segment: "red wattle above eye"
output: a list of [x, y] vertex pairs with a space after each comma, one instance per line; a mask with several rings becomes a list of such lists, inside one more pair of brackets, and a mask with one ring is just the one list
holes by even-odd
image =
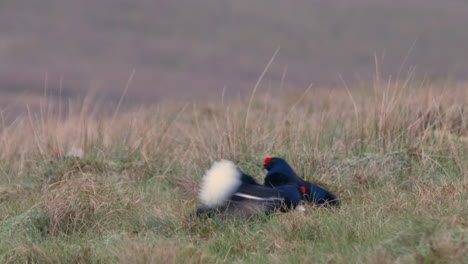
[[302, 186], [301, 185], [300, 189], [303, 194], [305, 194], [307, 190], [306, 187]]
[[264, 165], [266, 165], [271, 161], [272, 157], [266, 157], [264, 160]]

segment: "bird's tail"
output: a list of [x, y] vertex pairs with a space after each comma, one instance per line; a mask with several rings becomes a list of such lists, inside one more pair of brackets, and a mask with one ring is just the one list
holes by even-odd
[[306, 198], [305, 197], [306, 200], [314, 203], [317, 205], [334, 206], [338, 206], [340, 205], [340, 201], [334, 194], [327, 190], [317, 185], [307, 182], [308, 185], [309, 183], [309, 192]]
[[214, 163], [206, 172], [203, 178], [199, 194], [199, 198], [204, 205], [208, 207], [216, 207], [225, 205], [229, 199], [239, 188], [242, 182], [241, 180], [242, 174], [232, 161], [222, 160]]

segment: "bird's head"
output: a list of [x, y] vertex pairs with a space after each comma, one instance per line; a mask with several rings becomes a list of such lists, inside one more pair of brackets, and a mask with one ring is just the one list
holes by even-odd
[[274, 157], [266, 157], [264, 160], [264, 165], [263, 163], [264, 168], [268, 171], [272, 169], [273, 167], [273, 166], [281, 164], [287, 164], [286, 161], [280, 158]]
[[309, 201], [311, 201], [312, 184], [308, 182], [304, 181], [299, 187], [299, 189], [304, 200]]
[[264, 165], [263, 163], [264, 168], [268, 170], [269, 167], [271, 167], [271, 164], [270, 164], [273, 158], [271, 157], [266, 157], [264, 160]]

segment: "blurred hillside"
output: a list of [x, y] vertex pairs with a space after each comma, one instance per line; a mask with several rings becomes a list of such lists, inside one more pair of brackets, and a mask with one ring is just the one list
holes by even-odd
[[285, 72], [284, 86], [306, 87], [311, 83], [332, 83], [338, 81], [340, 74], [348, 82], [369, 80], [375, 71], [375, 54], [378, 59], [382, 75], [397, 75], [401, 65], [405, 60], [404, 74], [414, 66], [418, 75], [432, 79], [445, 78], [465, 79], [468, 72], [468, 0], [300, 0], [292, 1], [268, 0], [247, 1], [209, 0], [152, 1], [148, 0], [88, 0], [72, 1], [50, 0], [1, 1], [0, 6], [0, 90], [3, 100], [18, 93], [32, 95], [44, 93], [44, 82], [50, 92], [67, 97], [81, 94], [90, 89], [106, 94], [110, 98], [119, 98], [132, 71], [136, 72], [127, 96], [130, 101], [154, 101], [164, 97], [191, 98], [220, 97], [224, 86], [228, 95], [238, 95], [250, 90], [277, 47], [282, 47], [263, 83], [273, 89], [279, 88]]

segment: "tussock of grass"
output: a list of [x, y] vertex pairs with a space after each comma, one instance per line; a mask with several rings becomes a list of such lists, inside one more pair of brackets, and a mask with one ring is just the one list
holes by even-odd
[[101, 183], [89, 178], [81, 178], [57, 182], [52, 185], [48, 186], [44, 193], [43, 199], [41, 204], [49, 220], [49, 236], [55, 236], [61, 233], [69, 234], [77, 232], [87, 232], [90, 228], [94, 232], [104, 233], [110, 228], [109, 225], [116, 225], [122, 228], [126, 225], [125, 221], [135, 210], [137, 198], [130, 194], [126, 194], [115, 190], [110, 185]]
[[[26, 121], [3, 127], [0, 136], [0, 262], [162, 263], [248, 262], [263, 263], [352, 263], [422, 262], [455, 263], [465, 261], [468, 248], [467, 230], [468, 118], [466, 113], [468, 90], [461, 86], [442, 87], [398, 82], [376, 83], [373, 88], [335, 89], [317, 89], [302, 93], [292, 93], [279, 97], [256, 97], [248, 108], [249, 100], [179, 104], [175, 103], [162, 103], [154, 107], [116, 115], [115, 119], [95, 118], [88, 106], [66, 117], [47, 114], [36, 116], [32, 114]], [[259, 216], [247, 221], [193, 218], [192, 212], [199, 203], [196, 196], [201, 177], [214, 159], [231, 159], [259, 181], [263, 181], [262, 160], [265, 155], [284, 157], [305, 179], [321, 184], [337, 194], [343, 203], [340, 209], [307, 208], [306, 212], [294, 212], [269, 216]], [[82, 158], [65, 157], [71, 147], [85, 150]]]

